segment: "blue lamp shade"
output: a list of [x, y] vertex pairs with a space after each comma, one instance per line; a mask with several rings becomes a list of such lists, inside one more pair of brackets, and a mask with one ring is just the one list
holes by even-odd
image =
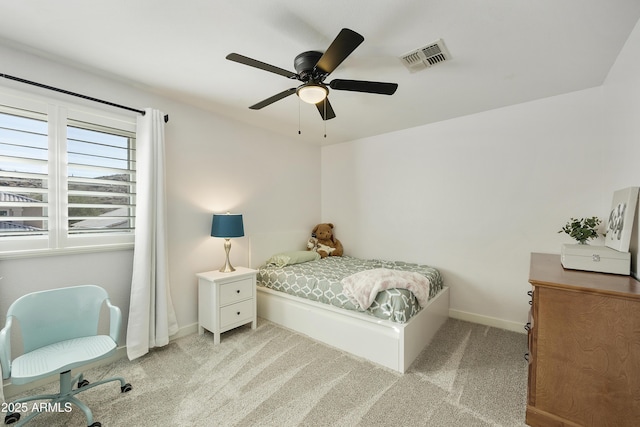
[[212, 220], [211, 237], [229, 238], [244, 237], [243, 219], [241, 214], [228, 214], [214, 214]]

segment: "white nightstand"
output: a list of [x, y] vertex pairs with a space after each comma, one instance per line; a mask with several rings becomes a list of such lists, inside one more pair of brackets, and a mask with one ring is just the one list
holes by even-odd
[[217, 271], [212, 271], [195, 274], [198, 278], [198, 331], [201, 336], [205, 328], [214, 334], [214, 344], [220, 343], [220, 334], [226, 331], [251, 322], [252, 329], [256, 329], [256, 270], [242, 267], [236, 267], [236, 272], [224, 273]]

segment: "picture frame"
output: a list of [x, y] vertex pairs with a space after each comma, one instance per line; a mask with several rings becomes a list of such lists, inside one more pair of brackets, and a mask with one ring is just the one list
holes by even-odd
[[607, 220], [605, 242], [605, 246], [621, 252], [628, 252], [632, 233], [634, 219], [639, 192], [639, 187], [629, 187], [614, 192], [611, 208]]

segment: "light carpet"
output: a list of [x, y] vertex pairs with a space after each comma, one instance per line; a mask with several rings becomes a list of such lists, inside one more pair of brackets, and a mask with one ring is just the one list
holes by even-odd
[[[259, 318], [257, 330], [251, 330], [249, 325], [224, 333], [220, 345], [213, 345], [213, 337], [209, 332], [202, 336], [195, 334], [179, 339], [135, 361], [122, 360], [84, 373], [89, 381], [114, 376], [122, 376], [134, 386], [132, 392], [121, 394], [117, 382], [82, 392], [79, 397], [92, 408], [95, 420], [101, 422], [103, 427], [116, 426], [386, 426], [524, 426], [527, 379], [527, 364], [523, 357], [527, 347], [526, 335], [453, 319], [449, 319], [404, 375], [397, 373], [318, 342]], [[30, 426], [86, 426], [82, 411], [75, 409], [70, 413], [45, 413], [32, 420]], [[56, 387], [49, 386], [29, 393], [51, 391]]]

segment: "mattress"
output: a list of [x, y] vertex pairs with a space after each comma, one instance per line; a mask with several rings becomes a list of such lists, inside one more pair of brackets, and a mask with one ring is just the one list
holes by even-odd
[[419, 273], [430, 280], [429, 299], [433, 298], [443, 287], [443, 281], [440, 273], [436, 268], [425, 265], [396, 261], [374, 260], [365, 260], [347, 256], [331, 257], [280, 267], [273, 265], [264, 265], [258, 268], [257, 285], [299, 297], [345, 309], [363, 312], [375, 317], [400, 323], [406, 323], [409, 319], [420, 311], [421, 307], [413, 293], [406, 289], [397, 288], [384, 290], [378, 293], [372, 305], [365, 310], [355, 304], [345, 295], [341, 281], [343, 278], [361, 271], [382, 268], [409, 271]]

